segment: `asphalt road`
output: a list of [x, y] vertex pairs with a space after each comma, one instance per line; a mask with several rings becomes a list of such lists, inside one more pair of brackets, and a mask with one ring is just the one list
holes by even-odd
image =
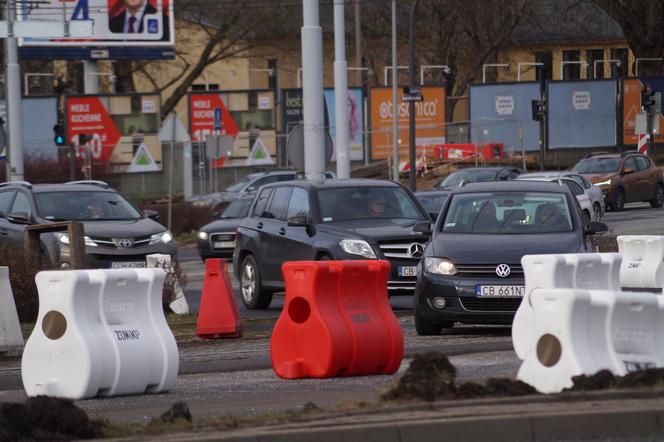
[[624, 234], [659, 235], [664, 235], [664, 208], [652, 209], [648, 203], [633, 203], [625, 205], [625, 209], [620, 212], [607, 212], [602, 221], [608, 225], [611, 233], [619, 235]]

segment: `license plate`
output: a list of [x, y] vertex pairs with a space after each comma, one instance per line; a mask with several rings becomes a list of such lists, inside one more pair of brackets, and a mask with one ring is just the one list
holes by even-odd
[[235, 242], [233, 241], [217, 241], [213, 242], [213, 247], [216, 248], [234, 248], [235, 246]]
[[417, 276], [417, 267], [415, 266], [399, 266], [398, 269], [398, 275], [402, 277], [412, 277]]
[[525, 290], [525, 286], [509, 285], [476, 285], [476, 297], [523, 297]]
[[139, 261], [137, 262], [112, 262], [111, 264], [111, 268], [114, 269], [118, 269], [139, 268], [146, 268], [148, 264], [144, 261]]

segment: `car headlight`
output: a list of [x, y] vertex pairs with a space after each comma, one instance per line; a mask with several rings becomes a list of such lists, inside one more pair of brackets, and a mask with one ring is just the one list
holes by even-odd
[[202, 240], [207, 240], [208, 238], [208, 233], [207, 233], [203, 231], [199, 231], [198, 234], [198, 238]]
[[377, 258], [375, 253], [371, 246], [364, 240], [349, 239], [345, 239], [339, 242], [341, 248], [347, 253], [353, 255], [357, 255], [363, 257], [367, 259], [375, 259]]
[[171, 242], [173, 240], [173, 236], [172, 235], [169, 231], [166, 231], [161, 233], [155, 234], [150, 237], [150, 240], [149, 245], [153, 245], [155, 244], [162, 243], [166, 244]]
[[424, 261], [424, 267], [426, 272], [443, 275], [453, 275], [457, 273], [457, 270], [454, 264], [451, 260], [443, 258], [430, 257], [426, 257]]
[[608, 180], [600, 182], [594, 183], [595, 186], [600, 187], [610, 187], [612, 183], [612, 181], [613, 180], [609, 179]]
[[[70, 243], [70, 238], [68, 234], [69, 233], [60, 232], [56, 232], [55, 234], [59, 242], [65, 245], [69, 245]], [[99, 245], [93, 241], [89, 236], [84, 236], [84, 244], [87, 246], [93, 247], [97, 247]]]

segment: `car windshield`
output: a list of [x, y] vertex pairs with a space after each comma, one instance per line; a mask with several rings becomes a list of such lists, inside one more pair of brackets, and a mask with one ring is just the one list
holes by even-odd
[[411, 197], [403, 188], [392, 187], [365, 187], [343, 188], [324, 189], [317, 191], [321, 218], [323, 222], [343, 221], [362, 219], [392, 219], [423, 220], [424, 216]]
[[244, 218], [248, 215], [249, 207], [251, 205], [252, 199], [250, 198], [242, 198], [235, 201], [228, 206], [223, 212], [220, 217], [221, 219]]
[[568, 232], [572, 230], [571, 216], [565, 193], [510, 192], [493, 193], [489, 192], [481, 193], [466, 193], [454, 195], [445, 216], [442, 231], [447, 233], [506, 234], [527, 234]]
[[245, 188], [249, 186], [253, 179], [252, 179], [248, 177], [232, 185], [225, 189], [225, 191], [230, 192], [242, 192]]
[[38, 213], [42, 218], [54, 221], [63, 220], [83, 221], [98, 220], [134, 220], [143, 218], [143, 214], [118, 193], [112, 192], [78, 191], [64, 191], [34, 194]]
[[477, 182], [483, 182], [494, 181], [497, 174], [495, 170], [463, 170], [454, 172], [446, 177], [439, 185], [438, 187], [447, 187], [449, 188], [458, 186], [463, 179], [466, 183]]
[[416, 197], [422, 206], [429, 212], [439, 212], [449, 196], [448, 192], [434, 192], [430, 193], [416, 194]]
[[578, 173], [610, 173], [617, 172], [620, 166], [620, 159], [616, 158], [593, 158], [589, 159], [585, 159], [579, 162], [572, 170]]

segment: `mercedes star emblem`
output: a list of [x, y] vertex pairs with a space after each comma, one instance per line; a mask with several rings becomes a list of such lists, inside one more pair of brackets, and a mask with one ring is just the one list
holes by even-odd
[[415, 258], [421, 258], [423, 255], [424, 251], [424, 247], [422, 244], [418, 243], [413, 243], [409, 246], [408, 251], [408, 253], [410, 257]]
[[496, 273], [499, 277], [504, 278], [508, 277], [511, 273], [511, 269], [509, 265], [505, 264], [501, 264], [496, 267]]

